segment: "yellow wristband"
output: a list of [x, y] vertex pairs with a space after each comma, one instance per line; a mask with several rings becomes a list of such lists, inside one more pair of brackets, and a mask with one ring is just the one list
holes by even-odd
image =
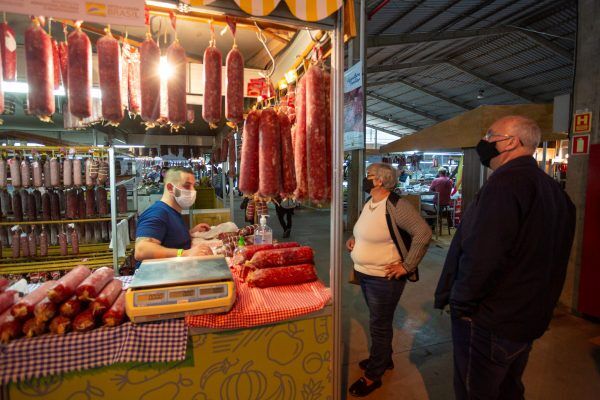
[[178, 249], [177, 253], [177, 257], [181, 257], [183, 254], [184, 250], [182, 249]]

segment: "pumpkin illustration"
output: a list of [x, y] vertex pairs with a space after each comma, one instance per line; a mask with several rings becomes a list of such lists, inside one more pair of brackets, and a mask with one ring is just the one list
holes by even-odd
[[259, 371], [250, 369], [253, 363], [251, 360], [241, 368], [240, 372], [229, 375], [223, 382], [221, 386], [221, 400], [259, 400], [263, 399], [267, 388], [265, 375]]

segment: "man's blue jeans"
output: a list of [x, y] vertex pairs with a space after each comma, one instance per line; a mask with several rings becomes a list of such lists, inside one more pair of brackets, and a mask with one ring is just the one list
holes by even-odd
[[452, 331], [454, 351], [454, 381], [455, 399], [460, 400], [519, 400], [524, 399], [524, 387], [521, 379], [527, 363], [532, 342], [517, 342], [501, 338], [482, 328], [472, 321], [461, 319], [452, 319]]
[[394, 313], [406, 283], [406, 279], [396, 279], [388, 280], [387, 278], [371, 276], [355, 271], [356, 275], [359, 279], [363, 294], [369, 310], [369, 325], [371, 340], [371, 345], [369, 362], [365, 371], [365, 376], [371, 380], [379, 380], [392, 360], [393, 321]]

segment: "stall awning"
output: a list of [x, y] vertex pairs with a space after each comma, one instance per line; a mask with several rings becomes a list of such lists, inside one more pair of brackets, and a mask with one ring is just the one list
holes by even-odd
[[525, 104], [523, 105], [488, 105], [479, 107], [400, 139], [381, 147], [379, 153], [388, 153], [410, 151], [424, 151], [443, 150], [475, 147], [492, 123], [502, 117], [510, 115], [521, 115], [531, 118], [537, 122], [542, 131], [542, 141], [548, 141], [566, 139], [567, 133], [553, 133], [553, 104]]
[[[283, 0], [287, 5], [294, 16], [299, 19], [304, 21], [311, 22], [319, 21], [328, 17], [339, 9], [343, 3], [343, 0]], [[255, 16], [266, 16], [273, 12], [282, 0], [234, 0], [237, 5], [246, 13]], [[193, 6], [200, 6], [209, 5], [217, 0], [191, 0], [190, 3]]]

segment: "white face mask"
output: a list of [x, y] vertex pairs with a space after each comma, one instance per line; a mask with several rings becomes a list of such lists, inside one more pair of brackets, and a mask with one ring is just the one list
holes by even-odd
[[173, 195], [175, 200], [181, 208], [186, 209], [190, 208], [194, 204], [196, 197], [196, 190], [188, 190], [179, 188], [174, 185]]

